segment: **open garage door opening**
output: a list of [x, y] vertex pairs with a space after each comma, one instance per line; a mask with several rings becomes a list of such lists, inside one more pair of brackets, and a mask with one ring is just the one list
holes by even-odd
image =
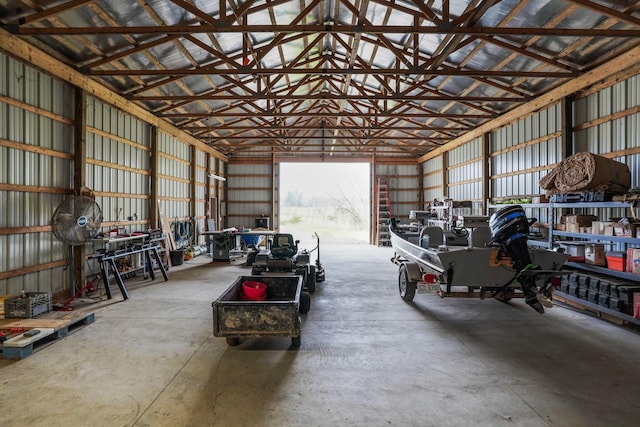
[[313, 243], [310, 239], [314, 232], [320, 236], [322, 243], [345, 244], [368, 244], [370, 237], [370, 210], [371, 202], [370, 163], [280, 163], [279, 186], [279, 223], [281, 232], [293, 234], [295, 238], [301, 240], [302, 246], [309, 247]]

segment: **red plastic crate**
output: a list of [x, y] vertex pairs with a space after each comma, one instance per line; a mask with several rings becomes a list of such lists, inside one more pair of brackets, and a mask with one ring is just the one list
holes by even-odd
[[609, 252], [606, 254], [607, 266], [608, 268], [614, 270], [624, 272], [626, 268], [626, 254], [623, 252]]

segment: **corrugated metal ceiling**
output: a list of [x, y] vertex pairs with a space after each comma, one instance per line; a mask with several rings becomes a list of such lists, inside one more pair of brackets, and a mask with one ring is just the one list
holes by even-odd
[[593, 68], [640, 43], [640, 1], [538, 0], [397, 1], [379, 0], [67, 0], [0, 0], [0, 22], [3, 28], [18, 35], [229, 156], [247, 149], [256, 152], [291, 152], [320, 153], [333, 148], [333, 154], [369, 153], [379, 150], [417, 157]]

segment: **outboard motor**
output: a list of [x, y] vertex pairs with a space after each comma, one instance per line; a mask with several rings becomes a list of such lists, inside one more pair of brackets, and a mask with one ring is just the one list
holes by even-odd
[[[523, 208], [518, 205], [505, 207], [494, 213], [489, 220], [489, 226], [492, 240], [491, 243], [498, 246], [505, 255], [511, 258], [514, 263], [514, 267], [519, 276], [523, 271], [538, 268], [532, 265], [527, 243], [530, 225], [536, 219], [530, 220], [527, 219]], [[544, 313], [544, 309], [537, 296], [538, 292], [535, 282], [535, 278], [530, 275], [524, 275], [518, 278], [520, 284], [525, 298], [526, 303], [540, 313]]]

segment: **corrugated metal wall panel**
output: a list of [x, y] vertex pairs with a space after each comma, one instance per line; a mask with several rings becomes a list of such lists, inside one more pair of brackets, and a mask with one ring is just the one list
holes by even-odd
[[[73, 88], [5, 55], [0, 54], [0, 69], [4, 77], [0, 83], [0, 95], [10, 99], [13, 105], [0, 101], [0, 138], [23, 145], [25, 149], [0, 147], [0, 184], [7, 184], [26, 189], [18, 191], [0, 190], [0, 227], [25, 229], [29, 231], [0, 236], [0, 295], [16, 294], [23, 290], [30, 291], [54, 291], [68, 287], [68, 276], [60, 274], [64, 267], [37, 272], [41, 265], [53, 262], [66, 263], [66, 253], [62, 244], [55, 239], [50, 231], [39, 231], [50, 224], [52, 213], [65, 196], [56, 191], [70, 188], [72, 180], [72, 161], [68, 158], [55, 157], [50, 150], [66, 155], [71, 154], [72, 146]], [[12, 275], [11, 270], [33, 269], [30, 274]], [[31, 108], [41, 109], [54, 115], [53, 117], [27, 110]], [[34, 153], [33, 147], [44, 148]]]
[[473, 214], [482, 214], [482, 188], [483, 166], [482, 162], [483, 148], [483, 142], [482, 138], [476, 138], [475, 140], [456, 148], [448, 153], [447, 182], [448, 184], [445, 196], [452, 199], [462, 201], [468, 200], [473, 202]]
[[255, 218], [263, 215], [275, 221], [274, 216], [275, 205], [278, 200], [273, 200], [275, 192], [271, 190], [277, 186], [273, 181], [272, 165], [268, 163], [230, 163], [228, 167], [227, 196], [227, 222], [228, 226], [251, 228], [255, 227]]
[[[69, 269], [65, 267], [67, 250], [49, 231], [41, 232], [40, 227], [49, 225], [52, 213], [71, 190], [73, 175], [74, 116], [75, 89], [69, 85], [0, 53], [0, 74], [7, 77], [0, 80], [0, 95], [11, 99], [10, 103], [0, 101], [0, 138], [23, 145], [25, 149], [0, 147], [0, 184], [19, 186], [21, 191], [0, 190], [0, 226], [5, 234], [0, 235], [0, 295], [34, 290], [55, 292], [69, 288]], [[94, 190], [105, 215], [104, 227], [123, 226], [132, 231], [149, 229], [150, 157], [152, 126], [89, 95], [87, 99], [86, 161], [87, 185]], [[191, 146], [160, 133], [161, 159], [159, 194], [168, 204], [170, 218], [192, 216], [190, 200], [193, 193], [196, 199], [196, 213], [205, 214], [206, 155], [201, 151], [196, 155], [195, 186], [191, 182]], [[211, 196], [222, 198], [222, 184], [216, 181]], [[213, 159], [212, 164], [224, 174], [224, 162]], [[34, 228], [33, 232], [11, 232], [11, 228]], [[39, 272], [24, 274], [17, 270], [45, 268]], [[136, 213], [139, 221], [128, 221], [126, 217]], [[32, 111], [33, 107], [45, 110], [47, 114]], [[60, 267], [49, 267], [48, 263], [58, 263]], [[96, 248], [88, 244], [88, 253]]]
[[[442, 187], [443, 183], [443, 156], [439, 156], [425, 162], [423, 169], [423, 185], [424, 193], [423, 197], [425, 205], [428, 205], [431, 202], [436, 199], [443, 199], [443, 193]], [[427, 206], [421, 207], [423, 209]]]
[[187, 218], [191, 216], [190, 207], [191, 181], [191, 157], [190, 146], [165, 133], [159, 133], [158, 138], [159, 160], [159, 186], [163, 212], [169, 219], [174, 218]]
[[[640, 186], [640, 117], [638, 110], [640, 106], [640, 97], [638, 93], [640, 82], [640, 74], [630, 78], [576, 100], [574, 107], [574, 125], [577, 129], [574, 135], [574, 152], [586, 151], [606, 156], [628, 165], [631, 173], [631, 186], [636, 187]], [[598, 209], [589, 212], [602, 218], [629, 216], [630, 212], [624, 209]], [[623, 244], [611, 245], [608, 250], [621, 250], [625, 248]]]
[[562, 147], [560, 131], [562, 110], [561, 105], [557, 104], [512, 124], [492, 132], [490, 136], [490, 169], [492, 178], [490, 182], [490, 198], [497, 198], [540, 194], [544, 192], [539, 186], [539, 179], [546, 175], [553, 165], [561, 160]]
[[[144, 231], [150, 228], [149, 196], [150, 188], [149, 170], [150, 166], [150, 143], [151, 127], [137, 119], [93, 97], [87, 97], [87, 122], [88, 130], [85, 137], [87, 154], [86, 185], [96, 193], [96, 202], [102, 207], [105, 229], [122, 226], [129, 231]], [[135, 215], [139, 220], [131, 222], [126, 219]]]
[[[207, 178], [206, 153], [199, 150], [195, 150], [195, 177], [196, 181], [191, 185], [194, 185], [195, 203], [195, 211], [193, 214], [196, 219], [196, 228], [199, 234], [206, 229], [206, 202], [205, 198]], [[197, 244], [202, 244], [206, 240], [201, 236]]]
[[375, 174], [376, 179], [387, 179], [389, 192], [389, 199], [392, 215], [398, 218], [403, 219], [408, 218], [410, 211], [421, 208], [419, 201], [420, 186], [418, 165], [396, 164], [392, 164], [376, 163]]

